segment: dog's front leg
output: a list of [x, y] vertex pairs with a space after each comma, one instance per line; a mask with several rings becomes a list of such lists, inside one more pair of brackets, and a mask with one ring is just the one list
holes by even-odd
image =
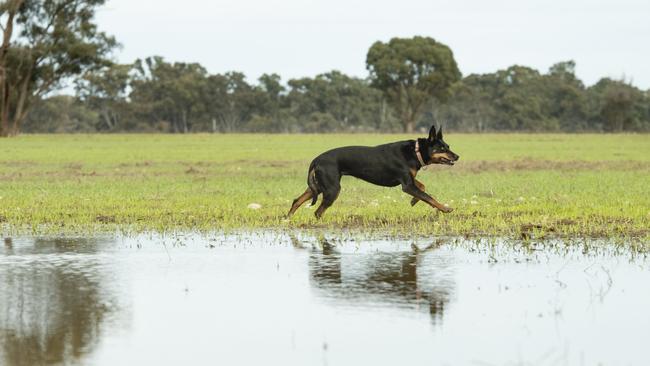
[[413, 182], [406, 184], [402, 184], [402, 190], [406, 193], [412, 195], [413, 197], [423, 201], [427, 203], [431, 206], [443, 212], [448, 213], [454, 210], [453, 209], [445, 206], [437, 201], [432, 197], [418, 188], [414, 180]]
[[[418, 189], [425, 193], [426, 189], [425, 185], [416, 179], [414, 179], [414, 182]], [[419, 198], [413, 197], [411, 201], [411, 206], [415, 206], [414, 205], [421, 200], [417, 199]]]

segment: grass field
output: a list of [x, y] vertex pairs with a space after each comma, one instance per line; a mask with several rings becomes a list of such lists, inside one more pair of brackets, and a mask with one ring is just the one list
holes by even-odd
[[[303, 206], [290, 221], [282, 219], [293, 199], [305, 190], [307, 165], [318, 153], [333, 147], [352, 144], [372, 145], [413, 137], [401, 135], [29, 135], [0, 140], [0, 219], [4, 232], [61, 232], [173, 230], [222, 230], [259, 228], [348, 230], [402, 235], [421, 234], [521, 237], [581, 237], [636, 238], [646, 242], [650, 234], [650, 135], [461, 134], [450, 133], [444, 138], [462, 158], [455, 167], [434, 166], [417, 175], [432, 196], [456, 209], [450, 214], [438, 213], [421, 203], [412, 208], [406, 195], [398, 188], [381, 188], [344, 176], [340, 198], [320, 222], [313, 217], [314, 208]], [[255, 210], [247, 208], [250, 203], [259, 203], [263, 208]]]

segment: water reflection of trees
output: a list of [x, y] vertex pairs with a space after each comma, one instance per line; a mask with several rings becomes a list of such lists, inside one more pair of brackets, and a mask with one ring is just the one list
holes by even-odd
[[103, 322], [111, 309], [111, 302], [103, 288], [98, 252], [100, 242], [92, 239], [37, 239], [32, 242], [19, 245], [5, 241], [4, 255], [0, 260], [0, 336], [2, 342], [2, 355], [0, 363], [5, 365], [65, 364], [76, 361], [95, 345]]
[[322, 251], [312, 250], [309, 256], [310, 279], [313, 287], [324, 292], [327, 297], [348, 303], [367, 302], [419, 309], [427, 309], [434, 323], [441, 321], [454, 287], [453, 279], [445, 262], [422, 263], [426, 256], [435, 256], [435, 245], [423, 251], [419, 250], [396, 252], [344, 253], [337, 251], [333, 245], [324, 242]]

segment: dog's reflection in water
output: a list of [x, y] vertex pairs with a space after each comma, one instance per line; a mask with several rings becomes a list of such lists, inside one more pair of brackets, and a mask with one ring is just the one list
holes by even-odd
[[[348, 306], [386, 306], [408, 308], [430, 312], [432, 322], [437, 323], [442, 320], [445, 309], [453, 292], [454, 284], [451, 269], [444, 256], [437, 256], [438, 243], [421, 249], [412, 244], [411, 250], [401, 251], [390, 251], [346, 252], [326, 241], [321, 240], [319, 247], [311, 248], [309, 256], [309, 269], [311, 285], [323, 298], [330, 299]], [[300, 247], [299, 242], [294, 239], [294, 246]]]

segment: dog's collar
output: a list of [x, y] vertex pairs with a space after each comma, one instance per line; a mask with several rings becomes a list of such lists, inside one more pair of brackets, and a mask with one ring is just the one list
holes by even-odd
[[426, 165], [424, 161], [420, 152], [419, 146], [419, 142], [420, 141], [416, 140], [415, 145], [415, 153], [418, 160], [422, 167], [423, 167]]

